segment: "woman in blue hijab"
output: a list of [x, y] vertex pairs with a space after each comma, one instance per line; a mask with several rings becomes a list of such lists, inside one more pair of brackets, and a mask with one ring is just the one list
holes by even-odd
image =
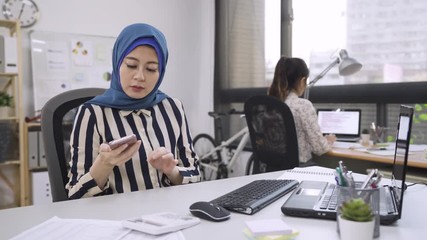
[[[168, 58], [168, 51], [165, 37], [159, 30], [147, 24], [132, 24], [123, 29], [115, 42], [113, 50], [113, 68], [110, 88], [102, 95], [96, 97], [81, 106], [78, 111], [70, 140], [71, 150], [71, 156], [69, 176], [69, 182], [66, 187], [70, 199], [156, 188], [200, 181], [200, 177], [197, 158], [192, 145], [192, 139], [182, 103], [177, 99], [168, 96], [159, 90], [160, 85], [163, 79]], [[135, 143], [124, 144], [113, 149], [106, 143], [133, 134], [138, 138]]]

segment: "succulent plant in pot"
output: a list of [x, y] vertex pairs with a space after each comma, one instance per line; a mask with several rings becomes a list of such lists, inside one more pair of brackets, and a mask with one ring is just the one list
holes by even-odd
[[352, 221], [363, 222], [368, 222], [373, 220], [374, 216], [374, 215], [369, 204], [365, 202], [362, 198], [353, 198], [343, 203], [340, 208], [341, 212], [341, 217], [348, 220]]
[[368, 129], [363, 129], [361, 135], [361, 143], [363, 146], [367, 146], [370, 145], [370, 133]]
[[339, 209], [340, 214], [337, 220], [338, 220], [340, 235], [341, 240], [368, 240], [373, 239], [374, 235], [375, 223], [374, 214], [372, 210], [370, 205], [361, 198], [353, 198], [344, 202], [343, 202]]

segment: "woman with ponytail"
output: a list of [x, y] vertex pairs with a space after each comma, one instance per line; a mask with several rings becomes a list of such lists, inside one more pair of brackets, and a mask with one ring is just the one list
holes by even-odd
[[316, 111], [313, 105], [309, 100], [301, 98], [306, 88], [307, 80], [309, 76], [309, 70], [304, 60], [297, 58], [293, 58], [281, 57], [276, 66], [272, 84], [271, 85], [268, 90], [268, 95], [275, 97], [285, 102], [292, 111], [295, 123], [299, 149], [299, 156], [300, 166], [308, 166], [316, 164], [312, 160], [312, 154], [321, 155], [331, 150], [331, 146], [336, 139], [334, 135], [323, 136], [318, 125]]

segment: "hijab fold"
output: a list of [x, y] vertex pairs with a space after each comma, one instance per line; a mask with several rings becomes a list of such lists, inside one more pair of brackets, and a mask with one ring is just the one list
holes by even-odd
[[[113, 67], [110, 88], [106, 90], [106, 92], [88, 101], [88, 103], [124, 110], [136, 110], [143, 109], [154, 106], [166, 98], [168, 96], [158, 89], [163, 79], [168, 58], [168, 52], [166, 40], [162, 33], [151, 25], [141, 23], [137, 23], [128, 26], [122, 30], [115, 43], [113, 49], [112, 63]], [[137, 47], [143, 45], [152, 47], [156, 52], [158, 58], [160, 75], [157, 83], [153, 89], [148, 95], [141, 99], [132, 98], [126, 95], [121, 85], [120, 78], [120, 66], [124, 58]]]

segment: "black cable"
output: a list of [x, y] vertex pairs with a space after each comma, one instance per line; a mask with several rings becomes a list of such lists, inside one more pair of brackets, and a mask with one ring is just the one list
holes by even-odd
[[406, 187], [410, 187], [418, 184], [425, 185], [427, 186], [427, 183], [425, 182], [417, 182], [415, 183], [407, 184]]

